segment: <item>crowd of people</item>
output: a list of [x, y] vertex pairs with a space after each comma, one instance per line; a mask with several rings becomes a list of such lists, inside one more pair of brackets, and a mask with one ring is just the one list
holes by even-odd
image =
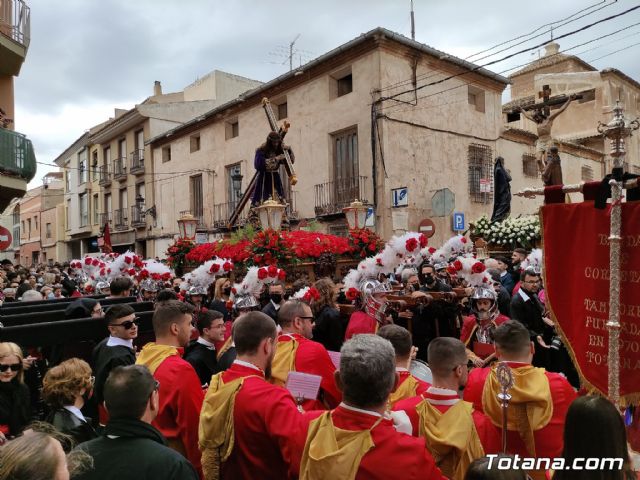
[[[3, 261], [0, 270], [0, 300], [5, 304], [69, 298], [64, 304], [64, 318], [102, 322], [105, 336], [88, 350], [0, 342], [0, 479], [230, 479], [253, 478], [276, 479], [512, 479], [627, 479], [636, 478], [621, 414], [607, 399], [581, 391], [578, 375], [547, 311], [540, 269], [523, 265], [529, 252], [516, 248], [511, 257], [486, 258], [482, 261], [493, 282], [487, 285], [470, 285], [445, 263], [426, 262], [364, 281], [357, 297], [352, 299], [338, 279], [324, 278], [291, 286], [275, 280], [254, 295], [238, 295], [230, 277], [220, 276], [207, 288], [186, 284], [183, 278], [148, 281], [118, 275], [109, 282], [80, 283], [67, 264], [26, 269]], [[555, 470], [544, 462], [531, 468], [503, 471], [491, 466], [494, 459], [533, 458], [564, 458], [567, 463], [582, 457], [622, 459], [619, 470]], [[506, 417], [499, 398], [498, 365], [508, 365], [514, 381]], [[316, 397], [292, 393], [289, 381], [294, 371], [318, 386]], [[150, 304], [153, 332], [141, 332], [138, 303]], [[503, 446], [503, 419], [507, 442]]]

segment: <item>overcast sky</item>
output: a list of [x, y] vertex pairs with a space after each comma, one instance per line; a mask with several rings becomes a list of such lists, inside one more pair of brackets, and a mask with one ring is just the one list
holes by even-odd
[[[25, 63], [15, 85], [16, 102], [15, 127], [33, 140], [38, 161], [49, 163], [87, 129], [113, 116], [113, 108], [130, 108], [152, 94], [153, 80], [161, 80], [164, 93], [179, 90], [216, 68], [265, 82], [288, 70], [288, 61], [281, 53], [298, 34], [296, 64], [310, 60], [376, 27], [381, 26], [410, 37], [409, 0], [281, 0], [277, 2], [258, 0], [86, 0], [26, 0], [31, 9], [31, 43]], [[455, 0], [415, 0], [416, 40], [454, 55], [465, 57], [591, 7], [580, 15], [591, 14], [553, 30], [556, 37], [640, 4], [631, 0], [509, 0]], [[640, 25], [568, 52], [574, 54], [590, 50], [579, 56], [599, 69], [615, 67], [640, 81], [640, 45]], [[640, 9], [559, 41], [562, 50], [640, 22]], [[525, 53], [487, 68], [497, 72], [536, 59], [538, 54]], [[477, 63], [482, 64], [549, 39], [549, 33]], [[43, 174], [54, 169], [39, 165], [38, 174], [30, 186], [40, 185]]]

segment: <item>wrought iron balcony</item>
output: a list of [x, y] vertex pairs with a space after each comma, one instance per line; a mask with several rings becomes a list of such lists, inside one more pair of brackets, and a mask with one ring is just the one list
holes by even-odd
[[127, 176], [127, 166], [126, 157], [121, 157], [114, 160], [113, 167], [113, 176], [114, 180], [126, 180]]
[[108, 223], [111, 228], [113, 224], [112, 212], [107, 212], [109, 213], [100, 213], [99, 216], [99, 224], [101, 228], [105, 226], [104, 225]]
[[145, 227], [146, 223], [144, 212], [145, 212], [145, 208], [143, 204], [137, 205], [131, 205], [131, 223], [132, 227], [136, 228]]
[[342, 178], [320, 184], [314, 185], [315, 201], [315, 213], [317, 217], [332, 215], [341, 214], [343, 209], [356, 199], [361, 201], [366, 204], [369, 203], [369, 186], [368, 177], [364, 176]]
[[111, 173], [109, 170], [109, 165], [100, 165], [99, 176], [99, 185], [102, 186], [107, 186], [111, 184]]
[[[215, 204], [213, 207], [213, 229], [226, 229], [230, 228], [230, 218], [238, 203], [239, 202], [225, 202], [227, 203]], [[237, 226], [242, 226], [246, 223], [251, 204], [247, 203], [247, 204], [241, 213], [236, 223]]]
[[128, 228], [128, 213], [126, 208], [118, 209], [114, 210], [114, 221], [116, 230], [124, 230]]
[[36, 159], [31, 141], [26, 138], [26, 136], [17, 132], [0, 128], [0, 173], [6, 175], [20, 178], [28, 182], [33, 179], [36, 173]]
[[139, 174], [143, 174], [145, 170], [144, 159], [144, 149], [138, 149], [130, 154], [131, 158], [130, 173], [138, 175]]

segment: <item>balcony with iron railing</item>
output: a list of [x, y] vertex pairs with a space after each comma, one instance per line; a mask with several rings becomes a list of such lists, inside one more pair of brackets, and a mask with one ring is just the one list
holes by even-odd
[[356, 199], [361, 201], [366, 204], [369, 203], [369, 184], [368, 177], [364, 176], [343, 178], [319, 184], [314, 185], [315, 203], [315, 213], [318, 217], [341, 214], [343, 209]]
[[128, 228], [128, 213], [126, 208], [121, 208], [123, 209], [118, 209], [114, 210], [114, 218], [115, 230], [124, 230]]
[[[247, 202], [238, 217], [234, 225], [230, 223], [231, 217], [234, 211], [240, 202], [240, 200], [233, 202], [229, 202], [213, 205], [213, 215], [212, 228], [218, 230], [227, 230], [238, 227], [243, 227], [247, 222], [251, 206], [250, 202]], [[299, 218], [299, 214], [297, 210], [296, 203], [297, 192], [291, 192], [288, 199], [285, 200], [286, 204], [286, 218], [290, 221], [296, 222]]]
[[107, 225], [107, 222], [111, 228], [113, 225], [113, 221], [112, 212], [107, 212], [109, 213], [100, 213], [98, 219], [99, 224], [102, 229], [106, 223]]
[[30, 9], [24, 0], [2, 0], [0, 3], [0, 74], [11, 76], [15, 76], [19, 74], [21, 66], [24, 61], [30, 42]]
[[114, 180], [118, 180], [121, 181], [126, 180], [127, 176], [127, 166], [126, 157], [121, 157], [114, 160], [113, 165], [113, 176]]
[[143, 204], [131, 205], [131, 226], [135, 228], [146, 227], [145, 214], [145, 208]]
[[109, 170], [109, 165], [104, 164], [106, 165], [101, 165], [99, 171], [99, 185], [102, 186], [109, 186], [111, 183], [111, 173]]
[[27, 189], [27, 183], [34, 178], [36, 171], [36, 159], [31, 141], [26, 138], [26, 136], [17, 132], [0, 128], [0, 211], [4, 211], [13, 198], [23, 196]]
[[135, 175], [144, 174], [145, 169], [144, 160], [144, 149], [139, 149], [134, 151], [130, 155], [131, 159], [130, 168], [130, 173]]

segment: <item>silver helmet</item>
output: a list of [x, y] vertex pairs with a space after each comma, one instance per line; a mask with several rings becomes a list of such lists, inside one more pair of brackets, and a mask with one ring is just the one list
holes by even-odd
[[386, 316], [387, 303], [386, 298], [377, 298], [376, 294], [388, 294], [391, 290], [388, 284], [379, 281], [375, 279], [368, 278], [362, 281], [359, 288], [363, 305], [363, 311], [370, 316], [376, 319], [378, 322], [383, 323]]
[[110, 292], [110, 285], [108, 282], [104, 281], [99, 281], [96, 283], [95, 290], [96, 288], [96, 293], [102, 294], [106, 294]]
[[150, 292], [157, 292], [159, 289], [158, 283], [150, 279], [144, 279], [140, 284], [140, 288], [141, 292], [142, 290]]
[[201, 286], [193, 286], [188, 290], [187, 294], [190, 296], [204, 296], [208, 293], [207, 292], [205, 288]]
[[[475, 288], [470, 300], [471, 310], [478, 320], [492, 320], [496, 318], [498, 314], [497, 301], [497, 296], [495, 290], [488, 286], [480, 286]], [[488, 300], [492, 303], [488, 310], [479, 310], [478, 305], [478, 300]]]
[[244, 295], [235, 295], [233, 307], [237, 315], [246, 311], [259, 309], [260, 305], [254, 295], [248, 294]]

